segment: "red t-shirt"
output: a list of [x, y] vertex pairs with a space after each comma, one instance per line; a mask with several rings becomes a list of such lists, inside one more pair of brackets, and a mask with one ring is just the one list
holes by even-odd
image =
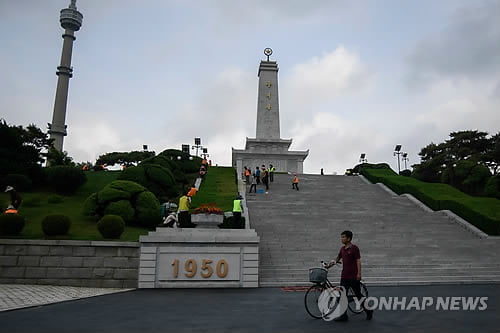
[[360, 253], [359, 249], [356, 245], [352, 244], [346, 249], [343, 245], [339, 252], [339, 256], [342, 260], [343, 266], [341, 276], [342, 279], [356, 279], [357, 275], [357, 265], [356, 260], [360, 258]]

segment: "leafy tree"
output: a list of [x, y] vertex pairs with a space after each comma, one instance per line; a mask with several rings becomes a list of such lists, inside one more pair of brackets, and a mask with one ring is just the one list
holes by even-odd
[[492, 171], [494, 175], [498, 172], [500, 163], [500, 133], [488, 138], [488, 133], [475, 130], [468, 130], [449, 133], [451, 138], [440, 144], [431, 143], [422, 149], [419, 154], [421, 157], [421, 163], [413, 166], [414, 170], [412, 176], [421, 180], [429, 182], [440, 182], [447, 183], [465, 192], [475, 195], [479, 195], [483, 193], [486, 184], [491, 176]]
[[96, 161], [96, 165], [107, 165], [111, 166], [117, 164], [129, 166], [136, 164], [148, 158], [155, 156], [155, 152], [143, 151], [134, 151], [130, 152], [114, 152], [101, 155]]
[[72, 157], [68, 156], [68, 153], [65, 151], [61, 152], [56, 149], [52, 147], [53, 148], [50, 148], [47, 154], [47, 164], [51, 166], [76, 166], [74, 162]]
[[489, 148], [490, 141], [487, 137], [488, 133], [475, 130], [469, 130], [450, 133], [450, 139], [446, 141], [447, 151], [451, 160], [455, 161], [468, 159], [469, 160], [480, 161], [484, 160], [484, 157]]
[[498, 174], [500, 170], [500, 132], [491, 137], [488, 151], [486, 153], [485, 163], [490, 169], [494, 175]]
[[441, 178], [441, 182], [449, 184], [457, 188], [466, 193], [473, 195], [482, 195], [486, 184], [491, 176], [489, 169], [485, 166], [472, 160], [460, 160], [455, 164], [447, 168], [443, 173]]
[[414, 177], [423, 181], [430, 182], [440, 182], [441, 176], [446, 167], [452, 162], [449, 157], [448, 152], [448, 147], [446, 143], [441, 143], [437, 145], [432, 143], [421, 149], [419, 154], [421, 157], [421, 164], [412, 165], [414, 169], [413, 174]]
[[42, 165], [44, 161], [46, 153], [52, 146], [53, 140], [45, 133], [33, 124], [30, 125], [25, 128], [21, 126], [8, 125], [5, 120], [0, 120], [0, 175], [6, 175], [12, 173], [23, 174], [31, 178], [35, 182], [40, 182]]

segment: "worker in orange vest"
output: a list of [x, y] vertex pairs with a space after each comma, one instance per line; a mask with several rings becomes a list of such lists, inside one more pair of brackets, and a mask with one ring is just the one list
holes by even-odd
[[5, 211], [6, 214], [17, 214], [18, 212], [18, 211], [13, 205], [9, 205]]
[[246, 184], [250, 184], [250, 179], [251, 173], [250, 169], [245, 166], [244, 169], [244, 174], [246, 182]]
[[294, 177], [292, 181], [292, 189], [296, 189], [298, 192], [299, 188], [298, 186], [299, 182], [299, 179], [296, 173], [293, 173]]
[[198, 190], [197, 189], [194, 184], [187, 193], [187, 195], [190, 199], [190, 201], [192, 197], [196, 195]]

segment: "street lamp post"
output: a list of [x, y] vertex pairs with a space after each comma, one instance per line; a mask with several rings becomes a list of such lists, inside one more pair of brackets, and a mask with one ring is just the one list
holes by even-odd
[[407, 161], [409, 161], [408, 152], [407, 154], [406, 152], [402, 154], [402, 158], [405, 164], [405, 170], [407, 170]]
[[393, 156], [396, 156], [397, 154], [398, 166], [398, 173], [399, 175], [401, 171], [400, 168], [400, 159], [401, 149], [402, 145], [398, 144], [398, 146], [397, 144], [394, 150]]
[[196, 157], [198, 157], [198, 151], [201, 147], [202, 148], [201, 142], [201, 138], [194, 138], [194, 144], [195, 142], [194, 146], [190, 147], [193, 149], [196, 149]]

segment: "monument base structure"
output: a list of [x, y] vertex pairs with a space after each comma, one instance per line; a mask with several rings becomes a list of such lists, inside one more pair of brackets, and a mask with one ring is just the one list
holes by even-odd
[[237, 170], [238, 174], [242, 173], [245, 166], [251, 170], [264, 164], [267, 168], [271, 163], [277, 172], [290, 172], [303, 173], [303, 162], [308, 155], [309, 151], [288, 151], [292, 141], [291, 139], [264, 139], [246, 138], [246, 149], [232, 149], [232, 157], [233, 165]]
[[138, 288], [258, 288], [259, 274], [259, 246], [260, 238], [253, 229], [232, 229], [174, 228], [158, 228], [156, 231], [140, 237], [140, 257], [138, 281]]

